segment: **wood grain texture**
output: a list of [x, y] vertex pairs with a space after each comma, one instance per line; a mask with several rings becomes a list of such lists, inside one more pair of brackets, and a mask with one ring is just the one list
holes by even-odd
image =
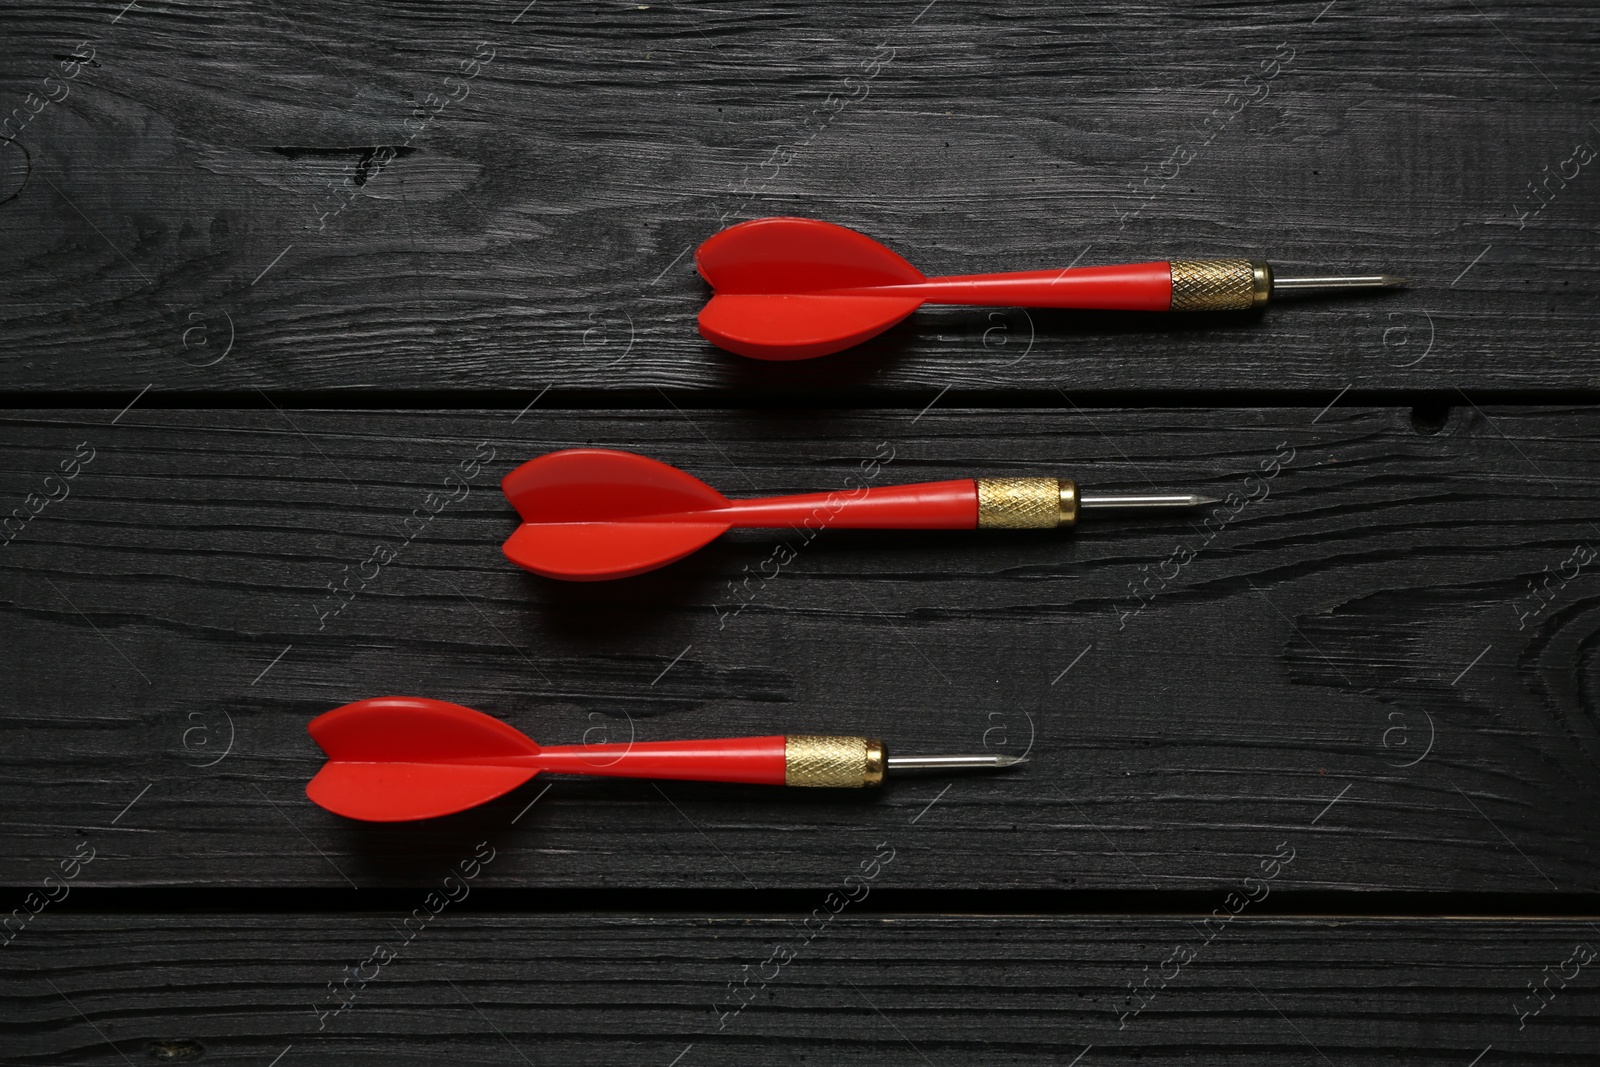
[[[25, 119], [0, 168], [4, 247], [0, 251], [0, 389], [33, 391], [322, 389], [718, 389], [732, 396], [930, 395], [940, 388], [1212, 389], [1599, 390], [1592, 349], [1600, 291], [1594, 165], [1577, 162], [1576, 145], [1600, 146], [1589, 103], [1600, 90], [1593, 11], [1581, 0], [1487, 7], [1460, 1], [1401, 11], [1369, 3], [1073, 5], [961, 2], [829, 6], [795, 0], [722, 8], [688, 4], [455, 4], [330, 10], [307, 2], [141, 3], [128, 11], [72, 0], [19, 6], [10, 18], [1, 112]], [[1291, 271], [1391, 270], [1417, 279], [1403, 295], [1272, 308], [1264, 316], [1174, 317], [930, 309], [855, 354], [801, 366], [766, 366], [722, 354], [698, 339], [692, 321], [706, 294], [687, 253], [723, 223], [771, 213], [820, 216], [873, 233], [929, 272], [959, 273], [1214, 255], [1265, 255]], [[94, 54], [62, 98], [33, 113], [46, 78], [85, 41]], [[482, 46], [494, 54], [468, 82], [450, 81]], [[419, 128], [408, 116], [451, 100]]]
[[[279, 1064], [655, 1064], [900, 1063], [969, 1064], [1471, 1064], [1589, 1063], [1600, 1026], [1594, 968], [1561, 965], [1598, 939], [1591, 922], [1235, 920], [1206, 945], [1194, 919], [856, 918], [845, 911], [809, 942], [797, 929], [802, 915], [729, 919], [442, 915], [385, 967], [371, 962], [376, 945], [397, 949], [396, 916], [58, 916], [5, 951], [17, 956], [0, 980], [8, 1063], [22, 1065], [145, 1062], [158, 1051], [221, 1063]], [[318, 1020], [332, 1005], [328, 990], [353, 972], [367, 977], [347, 1011]], [[1523, 1020], [1520, 1007], [1550, 971], [1578, 972], [1570, 982], [1550, 981], [1544, 1010]], [[1137, 1014], [1129, 987], [1160, 971], [1173, 977]], [[748, 981], [747, 1008], [726, 1016], [739, 984], [755, 974]], [[786, 965], [761, 966], [782, 948], [792, 950]], [[1173, 954], [1186, 946], [1196, 955], [1180, 969]]]
[[[902, 888], [1220, 889], [1237, 883], [1280, 841], [1300, 850], [1285, 888], [1592, 893], [1597, 888], [1596, 577], [1573, 554], [1600, 538], [1591, 477], [1600, 443], [1588, 408], [1460, 406], [1435, 434], [1419, 432], [1408, 409], [1004, 410], [745, 413], [709, 410], [405, 413], [273, 409], [164, 410], [8, 413], [0, 423], [0, 491], [18, 505], [83, 441], [96, 450], [64, 500], [51, 503], [2, 549], [0, 640], [10, 661], [0, 849], [11, 885], [32, 886], [85, 839], [99, 852], [83, 883], [106, 886], [425, 886], [485, 837], [504, 853], [484, 885], [690, 888], [827, 886], [885, 839], [901, 850], [887, 884]], [[1243, 501], [1192, 519], [1086, 520], [1076, 533], [785, 534], [743, 532], [640, 580], [584, 585], [551, 582], [512, 568], [498, 550], [516, 520], [495, 484], [516, 462], [582, 443], [633, 449], [679, 465], [733, 495], [843, 488], [864, 459], [892, 450], [881, 483], [986, 475], [1067, 474], [1094, 488], [1192, 488]], [[551, 778], [462, 817], [390, 828], [347, 823], [308, 804], [301, 790], [321, 760], [304, 724], [339, 703], [392, 692], [434, 696], [481, 708], [550, 743], [808, 731], [878, 734], [903, 751], [1032, 751], [1028, 767], [1004, 776], [900, 782], [871, 795]], [[411, 518], [466, 460], [493, 450], [463, 497], [423, 524]], [[787, 539], [798, 554], [768, 580], [774, 550]], [[349, 579], [353, 598], [336, 614], [328, 585]], [[362, 584], [380, 544], [397, 557]]]

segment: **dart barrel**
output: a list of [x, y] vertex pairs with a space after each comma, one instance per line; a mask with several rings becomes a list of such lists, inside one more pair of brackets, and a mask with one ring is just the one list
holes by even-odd
[[879, 740], [860, 737], [842, 736], [790, 735], [785, 738], [785, 785], [802, 787], [855, 788], [880, 785], [883, 781], [886, 763], [884, 746]]
[[1074, 481], [1052, 478], [1027, 477], [1023, 478], [976, 478], [978, 502], [977, 528], [982, 529], [1040, 529], [1074, 525], [1078, 516], [1078, 491]]
[[1273, 282], [1271, 267], [1263, 262], [1240, 259], [1213, 259], [1209, 260], [1174, 260], [1170, 262], [1172, 292], [1170, 310], [1178, 312], [1247, 309], [1265, 304], [1271, 295]]

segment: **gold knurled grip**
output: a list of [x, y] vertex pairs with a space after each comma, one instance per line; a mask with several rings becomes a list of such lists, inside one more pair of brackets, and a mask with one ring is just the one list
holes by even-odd
[[984, 478], [976, 480], [978, 499], [978, 529], [1024, 529], [1047, 528], [1074, 524], [1077, 517], [1077, 490], [1074, 482], [1052, 478]]
[[1242, 310], [1265, 303], [1271, 294], [1271, 270], [1266, 264], [1242, 259], [1174, 260], [1170, 262], [1172, 289], [1170, 311]]
[[789, 786], [845, 788], [880, 785], [884, 777], [885, 753], [882, 743], [873, 739], [843, 736], [791, 735], [785, 738], [785, 784]]

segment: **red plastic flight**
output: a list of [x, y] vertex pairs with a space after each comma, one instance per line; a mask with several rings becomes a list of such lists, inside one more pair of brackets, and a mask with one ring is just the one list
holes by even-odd
[[[686, 472], [637, 454], [601, 449], [575, 449], [555, 452], [521, 464], [502, 480], [503, 491], [524, 521], [503, 545], [506, 556], [520, 567], [551, 578], [585, 581], [630, 577], [679, 560], [732, 528], [972, 529], [986, 525], [1015, 528], [1072, 525], [1080, 508], [1192, 507], [1209, 501], [1197, 496], [1078, 496], [1075, 483], [1053, 479], [963, 479], [732, 501]], [[1029, 521], [1010, 521], [1017, 513], [1009, 506], [1019, 499], [1020, 485], [1031, 494]]]
[[924, 303], [1140, 311], [1184, 311], [1240, 309], [1264, 304], [1277, 290], [1304, 293], [1395, 287], [1405, 280], [1388, 276], [1277, 278], [1267, 264], [1241, 259], [1160, 261], [1123, 265], [928, 278], [895, 252], [857, 231], [818, 220], [781, 217], [741, 222], [710, 237], [696, 251], [696, 267], [716, 293], [699, 315], [699, 333], [713, 344], [742, 355], [765, 360], [797, 360], [834, 353], [871, 338], [906, 318]]
[[357, 701], [316, 717], [307, 728], [329, 760], [306, 787], [309, 799], [331, 812], [357, 820], [387, 822], [427, 819], [459, 812], [502, 796], [543, 772], [597, 776], [671, 779], [771, 785], [854, 787], [880, 784], [886, 770], [992, 769], [1013, 766], [1024, 758], [993, 755], [892, 758], [885, 755], [881, 741], [852, 737], [779, 736], [543, 747], [509, 725], [462, 705], [424, 698], [391, 696]]

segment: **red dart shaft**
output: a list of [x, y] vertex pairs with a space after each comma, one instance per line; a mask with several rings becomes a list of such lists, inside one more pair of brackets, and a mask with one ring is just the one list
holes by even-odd
[[974, 529], [978, 519], [978, 498], [976, 482], [971, 478], [939, 482], [861, 488], [831, 492], [731, 501], [727, 507], [700, 513], [704, 517], [746, 528], [783, 528]]
[[729, 738], [552, 747], [543, 747], [535, 759], [542, 770], [554, 773], [641, 778], [650, 778], [775, 785], [786, 784], [786, 737], [780, 736]]
[[913, 296], [934, 304], [981, 306], [1010, 306], [1147, 311], [1168, 311], [1172, 304], [1172, 269], [1168, 260], [1147, 263], [1037, 271], [937, 277], [916, 283], [825, 291], [829, 296]]

